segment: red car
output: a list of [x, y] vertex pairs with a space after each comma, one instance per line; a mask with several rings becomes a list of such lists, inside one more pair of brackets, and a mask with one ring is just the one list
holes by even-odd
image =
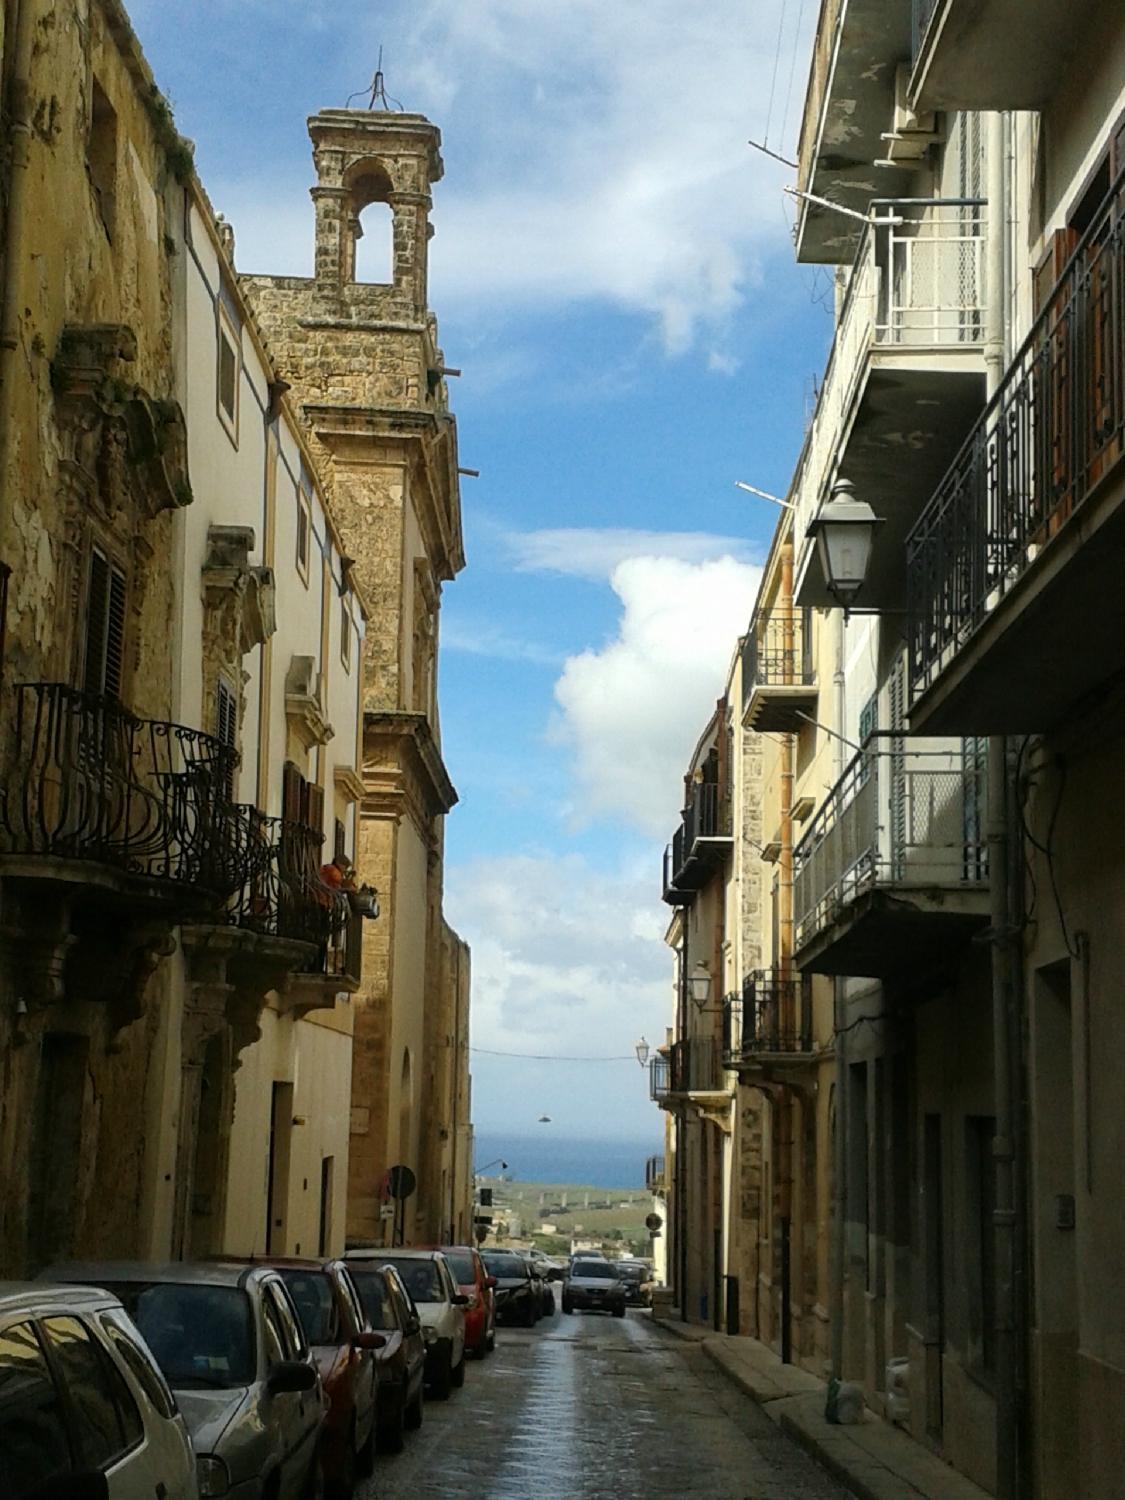
[[442, 1250], [458, 1283], [459, 1291], [470, 1299], [464, 1309], [465, 1321], [465, 1347], [479, 1358], [484, 1358], [495, 1346], [495, 1295], [496, 1279], [488, 1273], [476, 1247], [443, 1245], [427, 1247]]
[[321, 1438], [321, 1462], [326, 1490], [340, 1500], [350, 1500], [358, 1478], [369, 1477], [373, 1470], [377, 1411], [377, 1353], [387, 1341], [382, 1333], [372, 1330], [357, 1289], [343, 1261], [284, 1257], [257, 1257], [254, 1261], [277, 1269], [297, 1309], [330, 1405]]

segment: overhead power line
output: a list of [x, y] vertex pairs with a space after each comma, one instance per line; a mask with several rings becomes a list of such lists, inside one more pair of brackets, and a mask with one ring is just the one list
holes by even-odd
[[470, 1047], [470, 1052], [491, 1056], [516, 1058], [557, 1062], [606, 1062], [629, 1061], [636, 1063], [636, 1053], [625, 1055], [579, 1056], [568, 1056], [540, 1054], [534, 1054]]

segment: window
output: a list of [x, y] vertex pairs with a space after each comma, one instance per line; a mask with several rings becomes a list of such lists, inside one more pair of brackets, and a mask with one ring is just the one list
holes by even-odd
[[333, 855], [334, 859], [346, 859], [346, 832], [344, 823], [338, 817], [334, 822], [334, 838]]
[[107, 1313], [100, 1319], [111, 1344], [156, 1412], [165, 1419], [171, 1419], [177, 1413], [174, 1399], [154, 1363], [141, 1348], [119, 1314]]
[[125, 576], [100, 549], [94, 548], [91, 554], [88, 581], [83, 673], [83, 687], [87, 693], [120, 697], [123, 676], [126, 605]]
[[[228, 681], [222, 677], [217, 680], [216, 694], [215, 733], [219, 742], [234, 752], [237, 740], [237, 698]], [[224, 789], [228, 797], [233, 798], [234, 787], [235, 755], [226, 758], [223, 773], [225, 784]]]
[[356, 1286], [350, 1274], [346, 1271], [339, 1271], [338, 1276], [338, 1281], [344, 1295], [351, 1318], [354, 1331], [362, 1330], [365, 1326], [366, 1319]]
[[311, 533], [311, 520], [308, 498], [302, 490], [298, 495], [296, 550], [296, 563], [298, 572], [307, 583], [308, 579]]
[[115, 222], [117, 146], [117, 117], [112, 105], [95, 77], [91, 82], [91, 96], [90, 119], [87, 140], [86, 165], [98, 213], [108, 238], [113, 241]]
[[381, 1271], [367, 1272], [358, 1271], [354, 1277], [366, 1319], [372, 1329], [377, 1330], [392, 1331], [401, 1325], [397, 1319], [395, 1302], [386, 1285]]
[[345, 670], [350, 670], [351, 652], [351, 625], [346, 596], [340, 602], [341, 633], [340, 640], [340, 655]]
[[70, 1470], [71, 1460], [67, 1431], [59, 1397], [33, 1324], [26, 1322], [0, 1332], [0, 1489], [8, 1496], [30, 1495], [38, 1486]]
[[233, 441], [237, 444], [238, 426], [238, 407], [240, 364], [240, 340], [237, 328], [222, 304], [217, 304], [217, 403], [219, 416]]
[[130, 1448], [143, 1441], [144, 1432], [139, 1410], [121, 1374], [94, 1341], [88, 1329], [75, 1317], [58, 1317], [45, 1320], [42, 1326], [53, 1363], [68, 1391], [75, 1419], [82, 1464], [88, 1468], [105, 1468]]
[[286, 1337], [286, 1342], [293, 1352], [291, 1357], [304, 1360], [308, 1355], [308, 1347], [299, 1320], [283, 1284], [274, 1283], [269, 1286], [267, 1295], [274, 1303]]
[[250, 1305], [246, 1294], [237, 1288], [200, 1284], [115, 1282], [112, 1288], [132, 1317], [168, 1383], [179, 1389], [228, 1388], [248, 1384], [253, 1374], [254, 1352]]
[[339, 1318], [332, 1285], [327, 1273], [319, 1271], [285, 1270], [281, 1275], [296, 1307], [305, 1336], [311, 1345], [329, 1345], [339, 1342]]
[[265, 1335], [266, 1365], [271, 1368], [283, 1362], [287, 1357], [283, 1333], [275, 1307], [269, 1298], [263, 1298], [262, 1307]]

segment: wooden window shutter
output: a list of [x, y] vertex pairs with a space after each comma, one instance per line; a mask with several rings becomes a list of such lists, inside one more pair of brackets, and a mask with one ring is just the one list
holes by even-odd
[[1068, 227], [1054, 232], [1046, 251], [1033, 273], [1033, 313], [1036, 318], [1045, 308], [1077, 241], [1076, 232]]
[[217, 684], [216, 703], [216, 736], [222, 745], [234, 747], [237, 739], [237, 706], [235, 696], [226, 681], [220, 677]]
[[295, 824], [302, 824], [306, 821], [307, 789], [305, 779], [296, 765], [292, 762], [285, 762], [283, 770], [283, 805], [282, 814], [284, 821]]
[[306, 783], [307, 805], [307, 825], [317, 833], [322, 835], [324, 828], [324, 789], [317, 785], [312, 783]]
[[337, 818], [334, 822], [334, 857], [341, 859], [346, 858], [346, 830], [343, 822]]
[[123, 676], [126, 605], [125, 579], [123, 573], [111, 564], [101, 551], [95, 549], [91, 552], [87, 599], [85, 648], [83, 670], [83, 686], [86, 692], [120, 697]]

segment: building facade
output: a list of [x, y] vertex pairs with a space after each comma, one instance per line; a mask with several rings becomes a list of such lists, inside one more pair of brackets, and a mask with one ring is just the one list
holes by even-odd
[[[426, 293], [431, 187], [442, 175], [439, 131], [423, 116], [375, 110], [325, 110], [308, 121], [315, 169], [315, 275], [311, 278], [248, 276], [241, 281], [307, 426], [354, 569], [373, 610], [364, 662], [361, 818], [357, 862], [361, 877], [379, 888], [383, 916], [366, 931], [363, 986], [356, 998], [347, 1235], [357, 1242], [387, 1242], [394, 1230], [387, 1172], [396, 1165], [409, 1168], [417, 1185], [406, 1208], [406, 1239], [440, 1242], [471, 1217], [465, 1130], [468, 1072], [463, 1017], [469, 958], [442, 915], [443, 821], [457, 797], [441, 756], [437, 704], [437, 652], [441, 588], [463, 567], [456, 429], [448, 404], [446, 371]], [[391, 244], [383, 282], [356, 281], [358, 239], [390, 216]]]

